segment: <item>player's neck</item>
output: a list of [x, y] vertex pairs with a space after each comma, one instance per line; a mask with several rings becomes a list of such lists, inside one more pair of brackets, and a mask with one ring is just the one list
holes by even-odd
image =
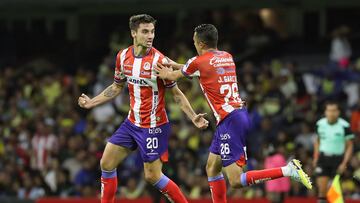
[[217, 50], [217, 48], [206, 48], [208, 49], [204, 49], [202, 50], [200, 55], [202, 55], [208, 52], [218, 51]]
[[148, 51], [152, 48], [148, 48], [141, 46], [134, 45], [133, 48], [133, 52], [134, 56], [138, 57], [142, 57], [146, 55], [147, 55]]

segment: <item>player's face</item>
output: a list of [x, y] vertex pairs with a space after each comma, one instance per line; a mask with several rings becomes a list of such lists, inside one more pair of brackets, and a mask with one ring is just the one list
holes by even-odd
[[329, 122], [331, 123], [336, 122], [336, 121], [340, 115], [340, 112], [337, 105], [333, 104], [334, 105], [327, 105], [325, 111], [325, 115], [328, 121]]
[[141, 23], [136, 31], [131, 31], [132, 37], [134, 38], [134, 42], [136, 46], [141, 46], [147, 48], [153, 47], [152, 46], [152, 45], [155, 35], [155, 27], [153, 23]]

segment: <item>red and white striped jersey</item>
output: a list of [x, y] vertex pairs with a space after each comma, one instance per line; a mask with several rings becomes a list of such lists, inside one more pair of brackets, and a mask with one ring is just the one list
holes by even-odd
[[177, 84], [173, 81], [169, 81], [163, 80], [155, 76], [155, 66], [158, 61], [162, 63], [167, 60], [162, 53], [152, 47], [144, 57], [135, 57], [133, 50], [133, 45], [117, 53], [114, 81], [117, 83], [127, 81], [130, 98], [130, 109], [128, 119], [134, 124], [139, 127], [146, 128], [153, 128], [168, 122], [168, 120], [165, 108], [165, 87], [172, 87]]
[[234, 110], [241, 107], [241, 100], [239, 96], [236, 73], [236, 69], [235, 64], [233, 60], [232, 55], [224, 51], [210, 51], [202, 55], [192, 58], [182, 67], [182, 72], [185, 76], [190, 77], [199, 77], [200, 85], [209, 105], [214, 113], [218, 123], [226, 117], [230, 113]]

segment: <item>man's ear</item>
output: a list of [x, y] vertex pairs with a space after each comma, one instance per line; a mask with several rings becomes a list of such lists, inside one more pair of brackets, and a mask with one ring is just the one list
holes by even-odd
[[132, 37], [136, 37], [136, 31], [132, 30], [131, 31], [131, 35]]
[[202, 49], [206, 48], [206, 44], [202, 42], [199, 42], [199, 44]]

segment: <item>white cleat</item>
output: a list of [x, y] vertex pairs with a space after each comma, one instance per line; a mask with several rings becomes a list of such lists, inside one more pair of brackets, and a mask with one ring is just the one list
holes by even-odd
[[298, 182], [300, 182], [307, 188], [311, 190], [312, 188], [312, 183], [308, 175], [303, 171], [302, 166], [299, 160], [295, 159], [292, 159], [287, 165], [287, 166], [290, 170], [290, 177], [294, 180]]

